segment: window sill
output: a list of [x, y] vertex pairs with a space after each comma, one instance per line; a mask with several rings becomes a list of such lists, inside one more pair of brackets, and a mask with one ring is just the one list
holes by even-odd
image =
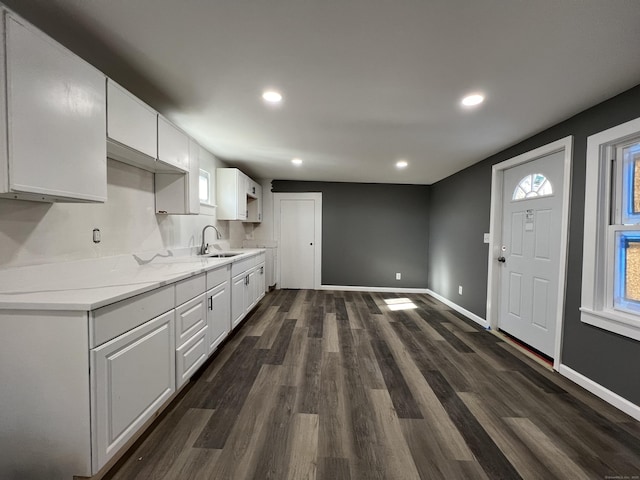
[[625, 315], [611, 310], [594, 310], [584, 307], [580, 307], [582, 322], [620, 335], [640, 341], [640, 318], [634, 318], [634, 316]]

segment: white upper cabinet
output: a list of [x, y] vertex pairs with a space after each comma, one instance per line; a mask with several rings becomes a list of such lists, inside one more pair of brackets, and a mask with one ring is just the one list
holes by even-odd
[[189, 171], [186, 173], [155, 173], [155, 195], [156, 213], [163, 214], [169, 214], [192, 215], [199, 214], [200, 210], [199, 193], [199, 163], [200, 147], [196, 141], [187, 137], [189, 145], [188, 149], [189, 155]]
[[183, 132], [159, 114], [158, 119], [158, 160], [187, 172], [189, 171], [189, 137]]
[[4, 43], [1, 48], [0, 69], [0, 144], [8, 146], [0, 152], [0, 195], [4, 197], [31, 200], [105, 202], [107, 193], [105, 130], [106, 126], [105, 76], [86, 62], [20, 18], [3, 10], [0, 28]]
[[107, 83], [107, 124], [108, 156], [112, 158], [139, 166], [144, 168], [147, 164], [154, 165], [158, 154], [157, 112], [119, 85], [109, 79]]
[[[261, 194], [261, 189], [259, 185], [239, 170], [235, 168], [217, 168], [216, 173], [217, 218], [220, 220], [261, 221], [262, 214], [260, 206], [260, 213], [256, 202], [255, 207], [256, 220], [248, 218], [250, 213], [248, 207], [253, 201], [257, 201]], [[260, 220], [258, 220], [258, 212], [259, 213]]]
[[262, 222], [263, 217], [262, 210], [262, 189], [261, 185], [251, 179], [249, 182], [249, 190], [247, 198], [247, 222], [259, 223]]

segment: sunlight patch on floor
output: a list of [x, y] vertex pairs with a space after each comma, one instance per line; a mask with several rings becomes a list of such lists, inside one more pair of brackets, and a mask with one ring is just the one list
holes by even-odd
[[412, 301], [407, 298], [395, 298], [391, 299], [386, 299], [384, 300], [388, 307], [392, 311], [407, 310], [416, 309], [417, 307]]

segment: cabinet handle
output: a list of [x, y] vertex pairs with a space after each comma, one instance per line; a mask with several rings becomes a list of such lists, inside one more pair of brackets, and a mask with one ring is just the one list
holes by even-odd
[[208, 306], [209, 310], [213, 311], [212, 298], [214, 297], [210, 296], [208, 299]]

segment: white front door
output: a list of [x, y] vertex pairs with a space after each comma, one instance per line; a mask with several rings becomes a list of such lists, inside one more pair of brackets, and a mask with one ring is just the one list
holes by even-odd
[[500, 329], [553, 358], [556, 339], [557, 307], [560, 283], [560, 260], [563, 190], [564, 150], [541, 157], [532, 161], [504, 170], [502, 241], [498, 260], [500, 267], [500, 303], [498, 325]]
[[294, 194], [276, 193], [274, 197], [275, 217], [279, 240], [279, 288], [310, 289], [319, 288], [320, 282], [321, 193], [304, 193]]

